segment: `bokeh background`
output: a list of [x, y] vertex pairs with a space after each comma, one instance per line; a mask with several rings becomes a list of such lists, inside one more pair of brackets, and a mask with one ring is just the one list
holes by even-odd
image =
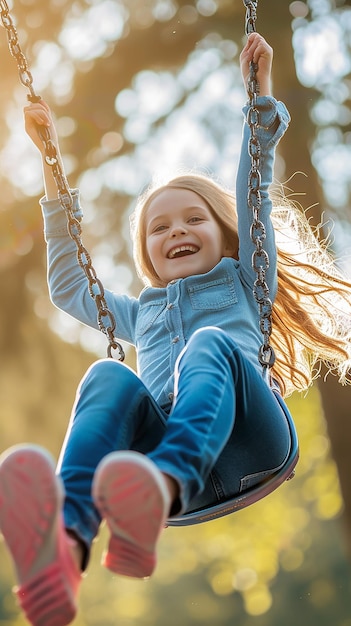
[[[225, 183], [234, 186], [242, 126], [241, 108], [246, 98], [239, 71], [239, 55], [244, 39], [245, 9], [241, 0], [12, 0], [8, 4], [34, 78], [35, 89], [54, 109], [70, 185], [81, 189], [84, 212], [84, 243], [91, 251], [98, 274], [108, 288], [137, 295], [141, 288], [132, 266], [129, 221], [136, 197], [154, 176], [162, 178], [184, 167], [217, 174]], [[106, 538], [103, 528], [94, 548], [92, 561], [82, 589], [80, 611], [74, 626], [286, 626], [351, 626], [350, 575], [351, 535], [351, 388], [341, 387], [331, 375], [325, 381], [322, 375], [307, 394], [289, 398], [301, 442], [301, 457], [295, 478], [263, 501], [233, 515], [196, 527], [166, 529], [161, 540], [159, 568], [149, 582], [115, 578], [99, 565]], [[45, 446], [58, 457], [78, 382], [92, 360], [105, 355], [106, 339], [54, 309], [48, 298], [45, 271], [45, 250], [38, 199], [42, 193], [40, 158], [23, 130], [22, 110], [26, 103], [26, 92], [18, 78], [15, 61], [8, 52], [6, 30], [0, 27], [0, 281], [1, 288], [0, 325], [0, 449], [28, 440]], [[276, 179], [286, 192], [304, 207], [313, 225], [321, 224], [321, 235], [331, 232], [334, 253], [344, 271], [350, 275], [351, 89], [351, 5], [345, 0], [259, 0], [257, 28], [274, 47], [274, 95], [286, 103], [292, 115], [291, 128], [280, 145], [276, 165]], [[0, 541], [0, 626], [25, 626], [11, 590], [14, 583], [13, 567], [4, 546]], [[135, 365], [134, 352], [126, 346], [128, 364]]]

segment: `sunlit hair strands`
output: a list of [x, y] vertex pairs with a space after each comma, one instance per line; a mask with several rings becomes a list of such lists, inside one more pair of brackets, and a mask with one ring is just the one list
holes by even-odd
[[[310, 226], [303, 211], [293, 203], [282, 197], [274, 206], [272, 216], [277, 241], [278, 263], [278, 289], [273, 308], [273, 329], [271, 342], [276, 354], [276, 361], [272, 369], [272, 375], [279, 382], [283, 395], [289, 395], [295, 390], [303, 391], [309, 387], [324, 363], [328, 371], [337, 375], [342, 383], [349, 383], [349, 369], [351, 365], [351, 285], [338, 271], [332, 256], [328, 250], [328, 242], [319, 240]], [[151, 185], [140, 197], [131, 220], [134, 249], [134, 261], [139, 275], [145, 284], [155, 287], [163, 286], [152, 265], [146, 250], [146, 212], [152, 200], [165, 188], [186, 189], [197, 193], [207, 204], [222, 230], [226, 241], [237, 251], [239, 247], [235, 196], [231, 192], [209, 177], [192, 173], [179, 175], [162, 185]]]

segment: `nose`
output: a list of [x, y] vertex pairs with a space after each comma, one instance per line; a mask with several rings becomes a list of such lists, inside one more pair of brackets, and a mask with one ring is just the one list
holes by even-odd
[[182, 235], [187, 234], [188, 231], [184, 225], [175, 225], [170, 229], [169, 234], [170, 238], [174, 238]]

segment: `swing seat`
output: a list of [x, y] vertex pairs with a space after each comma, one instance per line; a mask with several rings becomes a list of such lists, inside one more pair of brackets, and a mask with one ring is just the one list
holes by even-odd
[[299, 455], [299, 449], [298, 438], [294, 422], [290, 413], [283, 402], [279, 393], [272, 390], [284, 413], [290, 430], [290, 447], [285, 461], [281, 467], [274, 473], [260, 483], [223, 501], [214, 504], [210, 504], [198, 510], [186, 512], [179, 516], [175, 516], [168, 519], [167, 526], [184, 526], [197, 524], [208, 521], [233, 513], [253, 504], [270, 494], [275, 490], [284, 482], [293, 478], [295, 474], [295, 467], [298, 461]]

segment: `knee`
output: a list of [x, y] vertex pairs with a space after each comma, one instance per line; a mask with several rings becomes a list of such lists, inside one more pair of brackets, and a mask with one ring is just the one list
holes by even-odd
[[231, 352], [236, 346], [236, 344], [228, 334], [220, 328], [213, 326], [208, 326], [199, 329], [195, 331], [188, 342], [188, 346], [191, 345], [197, 349], [198, 349], [202, 346], [210, 347], [217, 346], [221, 347], [228, 346]]
[[116, 388], [122, 386], [129, 389], [131, 383], [139, 380], [133, 370], [123, 363], [109, 358], [105, 358], [94, 362], [87, 371], [80, 385], [81, 388], [91, 384], [98, 386], [100, 390], [105, 387], [110, 388]]
[[243, 354], [237, 344], [228, 333], [217, 327], [209, 326], [196, 330], [185, 347], [179, 357], [178, 368], [184, 357], [193, 362], [206, 362], [210, 359], [214, 359], [217, 364], [223, 360], [230, 363], [232, 367], [243, 359]]

